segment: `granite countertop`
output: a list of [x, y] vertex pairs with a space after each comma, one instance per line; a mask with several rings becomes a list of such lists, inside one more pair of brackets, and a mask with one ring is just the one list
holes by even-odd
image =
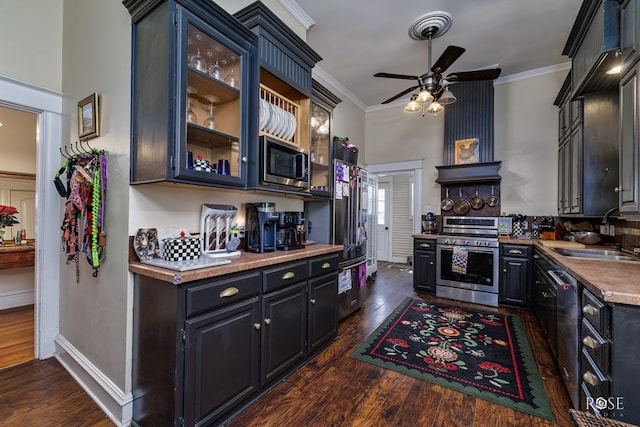
[[640, 261], [619, 261], [584, 258], [567, 257], [561, 255], [552, 249], [537, 245], [543, 252], [563, 267], [588, 289], [606, 302], [626, 304], [640, 306]]
[[[561, 255], [552, 249], [541, 245], [539, 239], [518, 239], [507, 237], [499, 237], [500, 243], [535, 245], [556, 262], [564, 268], [587, 288], [606, 302], [640, 306], [640, 261], [619, 261], [584, 258], [567, 257]], [[414, 234], [414, 238], [436, 239], [437, 234]], [[602, 248], [597, 246], [590, 246], [594, 248]], [[608, 249], [612, 248], [602, 247]]]
[[181, 272], [154, 266], [143, 264], [136, 260], [130, 259], [129, 268], [130, 272], [168, 282], [175, 284], [179, 284], [197, 280], [221, 276], [229, 274], [297, 260], [332, 253], [339, 252], [343, 249], [343, 245], [317, 244], [313, 244], [301, 249], [286, 251], [279, 251], [264, 253], [261, 254], [242, 251], [240, 256], [229, 258], [232, 263], [216, 266], [203, 268]]

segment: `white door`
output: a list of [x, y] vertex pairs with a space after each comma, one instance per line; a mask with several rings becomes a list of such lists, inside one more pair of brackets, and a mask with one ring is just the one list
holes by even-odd
[[377, 212], [376, 227], [377, 241], [377, 261], [391, 261], [391, 216], [392, 184], [388, 178], [380, 178], [378, 185], [377, 198]]

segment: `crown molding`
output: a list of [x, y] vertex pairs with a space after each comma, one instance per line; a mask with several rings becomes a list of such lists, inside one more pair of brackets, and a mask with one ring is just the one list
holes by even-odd
[[531, 70], [498, 78], [494, 83], [494, 87], [501, 84], [509, 83], [517, 81], [546, 75], [562, 71], [567, 71], [571, 69], [571, 61], [563, 63]]
[[302, 8], [295, 0], [279, 0], [280, 4], [307, 30], [316, 23]]
[[319, 66], [315, 66], [312, 71], [314, 77], [317, 77], [325, 82], [339, 91], [347, 98], [362, 110], [367, 113], [367, 106], [357, 97], [336, 79]]

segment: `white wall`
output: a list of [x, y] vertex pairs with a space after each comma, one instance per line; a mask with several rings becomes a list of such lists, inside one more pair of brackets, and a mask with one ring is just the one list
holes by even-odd
[[62, 8], [63, 0], [2, 0], [0, 14], [0, 31], [3, 35], [0, 40], [0, 75], [16, 80], [56, 91], [61, 91], [62, 75]]
[[35, 174], [37, 165], [36, 158], [36, 142], [37, 116], [35, 113], [19, 110], [15, 108], [0, 106], [0, 122], [4, 124], [0, 128], [0, 151], [2, 154], [0, 157], [0, 171], [27, 173]]
[[441, 114], [436, 117], [430, 115], [424, 116], [418, 113], [414, 114], [404, 113], [402, 105], [370, 112], [366, 114], [366, 152], [365, 161], [367, 165], [374, 164], [413, 160], [422, 160], [422, 206], [429, 205], [433, 207], [433, 212], [438, 214], [440, 202], [440, 186], [435, 181], [437, 174], [436, 165], [443, 165], [443, 148], [444, 120]]
[[509, 214], [516, 213], [541, 216], [557, 214], [557, 178], [558, 130], [558, 109], [553, 103], [567, 74], [567, 70], [536, 77], [518, 80], [495, 86], [495, 114], [494, 159], [503, 161], [500, 171], [502, 177], [501, 186], [501, 210]]
[[129, 13], [119, 0], [64, 0], [63, 62], [63, 141], [77, 141], [77, 103], [93, 92], [98, 92], [100, 97], [101, 136], [90, 141], [92, 147], [106, 150], [108, 167], [107, 207], [105, 220], [107, 236], [106, 259], [99, 271], [97, 278], [92, 277], [92, 270], [85, 256], [80, 256], [80, 275], [77, 283], [74, 263], [67, 265], [62, 254], [50, 254], [60, 258], [61, 272], [60, 307], [60, 335], [97, 369], [123, 391], [130, 391], [130, 324], [131, 318], [128, 265], [129, 158], [130, 124], [130, 91], [131, 21]]

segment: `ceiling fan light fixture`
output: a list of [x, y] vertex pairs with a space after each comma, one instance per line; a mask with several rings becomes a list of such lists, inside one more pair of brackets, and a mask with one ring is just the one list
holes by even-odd
[[418, 94], [416, 99], [414, 101], [420, 104], [423, 104], [432, 102], [434, 98], [430, 92], [426, 89], [422, 89]]
[[445, 89], [443, 93], [438, 100], [439, 104], [444, 105], [448, 105], [453, 103], [457, 101], [457, 99], [453, 93], [447, 88], [449, 87], [445, 87]]
[[444, 107], [437, 101], [434, 101], [427, 107], [426, 112], [435, 116], [439, 113], [444, 111]]
[[410, 102], [405, 106], [404, 111], [407, 112], [413, 113], [414, 112], [418, 112], [422, 110], [422, 105], [417, 102], [416, 101], [417, 95], [413, 95], [411, 98]]

